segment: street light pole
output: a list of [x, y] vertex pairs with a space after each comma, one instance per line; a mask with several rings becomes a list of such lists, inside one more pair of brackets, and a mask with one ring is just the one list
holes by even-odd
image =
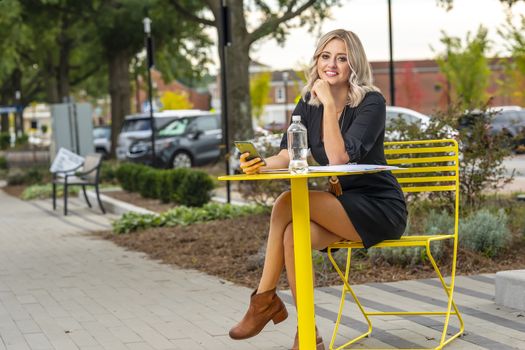
[[287, 111], [287, 104], [288, 100], [287, 95], [287, 84], [289, 76], [289, 73], [285, 71], [282, 74], [284, 89], [284, 114], [285, 118], [284, 121], [284, 125], [286, 125], [288, 120]]
[[15, 102], [16, 106], [15, 119], [15, 135], [18, 139], [23, 133], [23, 119], [21, 115], [21, 106], [20, 102], [21, 98], [21, 94], [20, 90], [16, 90], [15, 93]]
[[[226, 61], [227, 49], [231, 44], [230, 12], [225, 0], [221, 0], [220, 23], [219, 35], [220, 45], [220, 53], [223, 59], [222, 60], [220, 69], [221, 91], [221, 111], [223, 127], [223, 139], [226, 155], [225, 160], [226, 174], [230, 175], [230, 163], [229, 159], [230, 155], [229, 132], [228, 110], [227, 89], [227, 82]], [[231, 203], [231, 188], [230, 181], [226, 181], [226, 199], [227, 203]]]
[[388, 13], [389, 35], [389, 63], [390, 85], [390, 91], [391, 105], [395, 107], [395, 75], [394, 71], [393, 50], [393, 45], [392, 22], [391, 0], [388, 0]]
[[148, 95], [149, 107], [151, 130], [151, 149], [152, 153], [151, 157], [151, 162], [152, 166], [156, 166], [155, 134], [156, 130], [154, 116], [152, 96], [153, 92], [152, 90], [151, 69], [154, 65], [153, 54], [153, 43], [151, 35], [151, 19], [147, 17], [143, 19], [144, 27], [144, 31], [146, 38], [147, 61]]

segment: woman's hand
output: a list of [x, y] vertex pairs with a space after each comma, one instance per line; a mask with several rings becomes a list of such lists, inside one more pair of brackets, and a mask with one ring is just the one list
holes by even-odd
[[251, 160], [246, 160], [246, 159], [249, 155], [249, 153], [247, 152], [240, 155], [240, 167], [243, 172], [248, 175], [255, 174], [260, 172], [260, 168], [264, 165], [260, 158], [255, 158]]
[[334, 104], [334, 100], [332, 95], [331, 92], [329, 83], [326, 81], [321, 79], [317, 79], [314, 83], [311, 90], [311, 93], [318, 98], [323, 105], [326, 106], [330, 104]]

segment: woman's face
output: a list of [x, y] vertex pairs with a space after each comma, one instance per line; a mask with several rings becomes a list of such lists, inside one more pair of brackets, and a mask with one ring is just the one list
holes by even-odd
[[345, 43], [340, 39], [335, 38], [329, 41], [322, 50], [317, 61], [317, 68], [320, 79], [327, 81], [331, 86], [340, 85], [348, 86], [350, 70]]

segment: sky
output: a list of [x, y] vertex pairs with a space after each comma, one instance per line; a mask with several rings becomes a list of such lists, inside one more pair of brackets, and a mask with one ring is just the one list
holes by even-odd
[[[493, 40], [493, 53], [504, 53], [502, 42], [496, 31], [505, 21], [507, 5], [501, 4], [499, 0], [454, 0], [454, 8], [448, 12], [436, 4], [436, 0], [392, 0], [393, 46], [394, 60], [421, 59], [435, 59], [436, 53], [432, 51], [431, 46], [439, 52], [444, 48], [440, 41], [442, 29], [450, 36], [456, 36], [464, 40], [468, 31], [475, 35], [480, 23], [489, 29], [489, 39]], [[343, 0], [344, 5], [333, 10], [332, 19], [327, 19], [322, 28], [323, 33], [334, 29], [343, 28], [351, 30], [359, 36], [370, 61], [385, 61], [389, 59], [388, 28], [388, 11], [387, 0]], [[306, 28], [291, 29], [283, 48], [274, 41], [265, 39], [256, 43], [251, 52], [251, 58], [275, 69], [291, 69], [308, 63], [315, 48], [317, 36], [308, 32]], [[525, 2], [520, 2], [512, 7], [515, 22], [520, 14], [525, 16]]]

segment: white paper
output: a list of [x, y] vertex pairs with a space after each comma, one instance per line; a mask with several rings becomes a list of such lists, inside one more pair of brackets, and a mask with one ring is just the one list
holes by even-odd
[[[58, 171], [63, 171], [71, 169], [75, 169], [81, 166], [84, 162], [84, 158], [64, 148], [60, 148], [50, 167], [50, 172], [54, 173]], [[69, 173], [75, 173], [73, 171]]]
[[[309, 166], [307, 171], [315, 173], [318, 172], [320, 173], [325, 172], [346, 172], [351, 173], [355, 172], [372, 171], [380, 171], [400, 169], [399, 167], [393, 166], [382, 165], [372, 164], [345, 164], [341, 165], [321, 166]], [[286, 168], [281, 168], [279, 169], [267, 169], [260, 172], [262, 173], [286, 173], [290, 171]]]
[[382, 165], [372, 164], [345, 164], [341, 165], [317, 166], [309, 166], [309, 172], [347, 172], [352, 173], [350, 172], [373, 171], [379, 171], [400, 169], [399, 167], [393, 166]]

